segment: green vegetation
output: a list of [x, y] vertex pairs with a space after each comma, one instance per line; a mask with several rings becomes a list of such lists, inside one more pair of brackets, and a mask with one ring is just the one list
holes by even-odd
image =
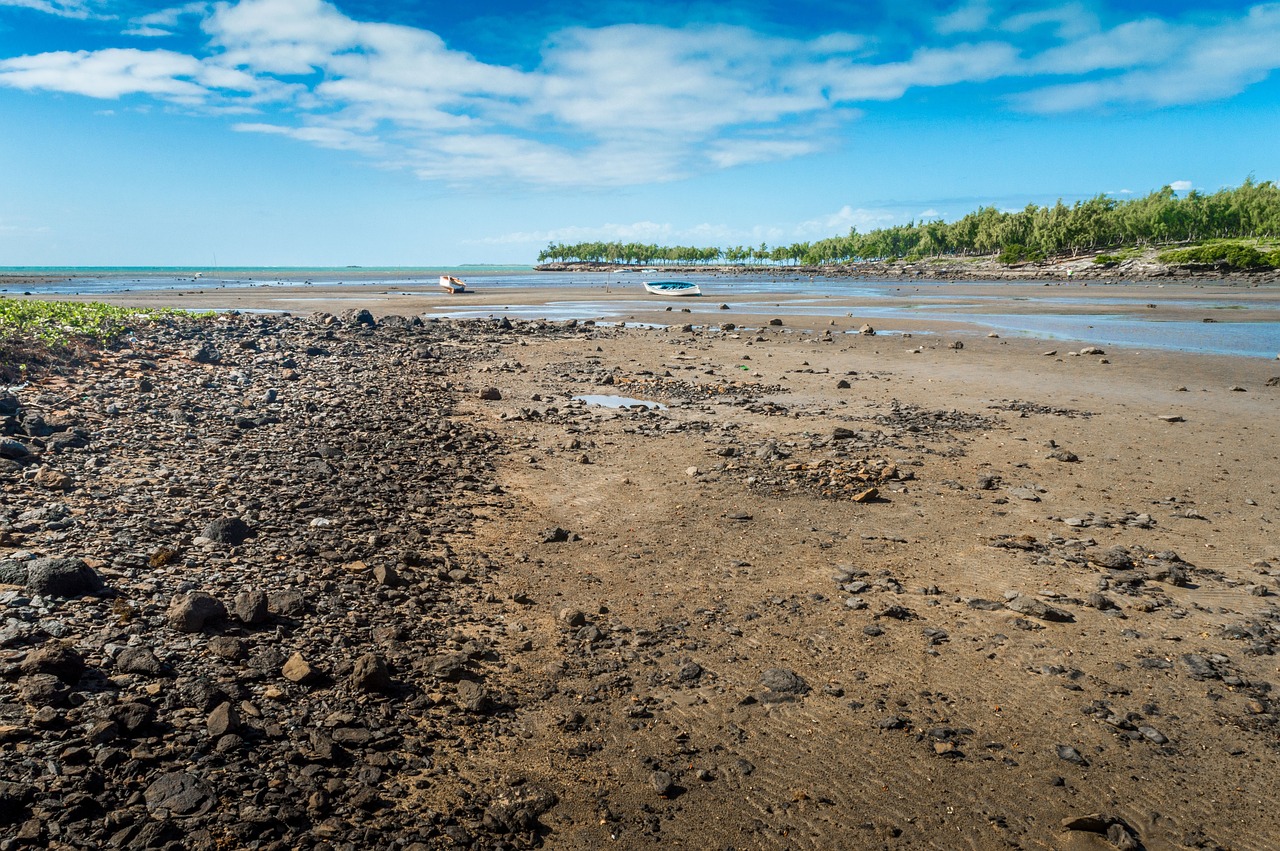
[[1223, 242], [1210, 243], [1190, 248], [1163, 252], [1159, 256], [1161, 262], [1174, 265], [1203, 265], [1234, 270], [1256, 270], [1280, 267], [1280, 249], [1265, 251], [1256, 246], [1240, 242]]
[[551, 244], [539, 254], [538, 261], [577, 261], [648, 265], [675, 263], [683, 264], [828, 265], [867, 260], [891, 260], [1000, 255], [1001, 262], [1015, 263], [1109, 249], [1193, 243], [1214, 239], [1280, 237], [1280, 187], [1270, 181], [1257, 182], [1250, 178], [1237, 187], [1206, 194], [1193, 190], [1180, 197], [1168, 186], [1145, 197], [1122, 201], [1103, 195], [1069, 205], [1059, 200], [1053, 207], [1031, 204], [1019, 211], [1003, 211], [984, 206], [955, 221], [915, 222], [860, 234], [854, 228], [847, 235], [783, 246], [709, 248], [594, 242], [573, 245]]
[[33, 369], [71, 362], [89, 350], [111, 344], [143, 325], [159, 319], [194, 314], [167, 309], [145, 311], [101, 303], [59, 302], [0, 298], [0, 384], [20, 380]]

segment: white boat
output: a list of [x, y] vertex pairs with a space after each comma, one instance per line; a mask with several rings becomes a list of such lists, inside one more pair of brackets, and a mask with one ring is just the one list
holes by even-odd
[[447, 291], [452, 294], [464, 293], [468, 291], [465, 282], [458, 278], [447, 275], [442, 275], [439, 279], [439, 285]]
[[685, 281], [667, 280], [669, 281], [660, 281], [644, 282], [643, 286], [647, 292], [657, 295], [674, 296], [701, 296], [701, 290], [696, 283]]

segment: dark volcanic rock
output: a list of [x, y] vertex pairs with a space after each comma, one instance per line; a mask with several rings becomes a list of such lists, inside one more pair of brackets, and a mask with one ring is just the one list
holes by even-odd
[[809, 685], [792, 670], [781, 668], [771, 668], [765, 670], [761, 675], [760, 682], [769, 690], [776, 693], [802, 695], [810, 691]]
[[242, 519], [235, 517], [221, 517], [212, 521], [203, 529], [201, 536], [215, 542], [232, 546], [238, 546], [253, 534], [253, 531]]
[[202, 781], [194, 775], [184, 772], [173, 772], [162, 775], [151, 783], [144, 792], [144, 798], [148, 811], [154, 816], [161, 817], [168, 815], [181, 817], [201, 815], [209, 811], [217, 801], [212, 790]]
[[103, 589], [104, 584], [100, 576], [80, 559], [70, 558], [40, 558], [29, 563], [26, 581], [27, 590], [31, 593], [47, 596], [68, 598], [97, 593]]

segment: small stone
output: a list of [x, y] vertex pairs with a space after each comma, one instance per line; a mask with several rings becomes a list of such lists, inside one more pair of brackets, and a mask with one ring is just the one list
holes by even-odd
[[210, 522], [202, 531], [201, 536], [213, 542], [233, 546], [237, 546], [253, 535], [253, 531], [241, 518], [231, 517], [221, 517]]
[[48, 467], [41, 467], [36, 473], [33, 480], [38, 486], [53, 490], [63, 490], [70, 489], [73, 484], [71, 477]]
[[361, 656], [355, 662], [350, 679], [353, 686], [362, 691], [378, 692], [385, 691], [391, 687], [392, 683], [386, 664], [377, 654], [369, 653]]
[[809, 685], [792, 670], [781, 668], [770, 668], [762, 672], [760, 682], [770, 691], [787, 694], [806, 694], [810, 689]]
[[557, 618], [560, 622], [570, 627], [579, 627], [584, 626], [587, 622], [585, 614], [580, 610], [569, 607], [561, 609], [558, 613]]
[[182, 632], [194, 633], [202, 631], [208, 623], [225, 619], [227, 615], [225, 606], [211, 595], [201, 592], [192, 592], [175, 597], [165, 617], [170, 627]]
[[1082, 767], [1087, 767], [1088, 763], [1082, 755], [1073, 747], [1069, 745], [1056, 745], [1056, 753], [1059, 759], [1063, 760]]
[[489, 700], [482, 686], [477, 682], [470, 680], [460, 680], [457, 685], [456, 694], [458, 705], [466, 711], [474, 713], [484, 712], [488, 708]]
[[231, 702], [223, 702], [213, 709], [207, 717], [206, 724], [209, 737], [215, 739], [239, 729], [240, 721], [238, 712]]
[[481, 390], [478, 395], [481, 400], [488, 401], [499, 401], [502, 399], [502, 395], [499, 389], [495, 387], [488, 387]]
[[649, 783], [658, 796], [665, 798], [670, 796], [674, 786], [674, 780], [668, 772], [658, 770], [652, 772], [649, 778]]
[[233, 600], [232, 611], [236, 618], [246, 625], [256, 625], [265, 622], [269, 615], [268, 599], [266, 593], [259, 589], [247, 589], [239, 592]]
[[314, 677], [316, 672], [300, 653], [296, 652], [290, 656], [281, 669], [281, 673], [284, 678], [294, 683], [300, 684]]
[[124, 673], [136, 674], [157, 675], [163, 671], [163, 665], [151, 649], [144, 647], [126, 647], [118, 653], [115, 659], [116, 668]]

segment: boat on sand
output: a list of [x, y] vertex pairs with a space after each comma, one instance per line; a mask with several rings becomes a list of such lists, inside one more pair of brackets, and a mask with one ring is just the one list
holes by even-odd
[[441, 275], [439, 281], [439, 285], [451, 294], [455, 294], [468, 292], [465, 282], [458, 278], [447, 275]]
[[647, 292], [657, 295], [676, 296], [701, 296], [701, 289], [696, 283], [685, 281], [660, 281], [644, 282], [644, 287]]

